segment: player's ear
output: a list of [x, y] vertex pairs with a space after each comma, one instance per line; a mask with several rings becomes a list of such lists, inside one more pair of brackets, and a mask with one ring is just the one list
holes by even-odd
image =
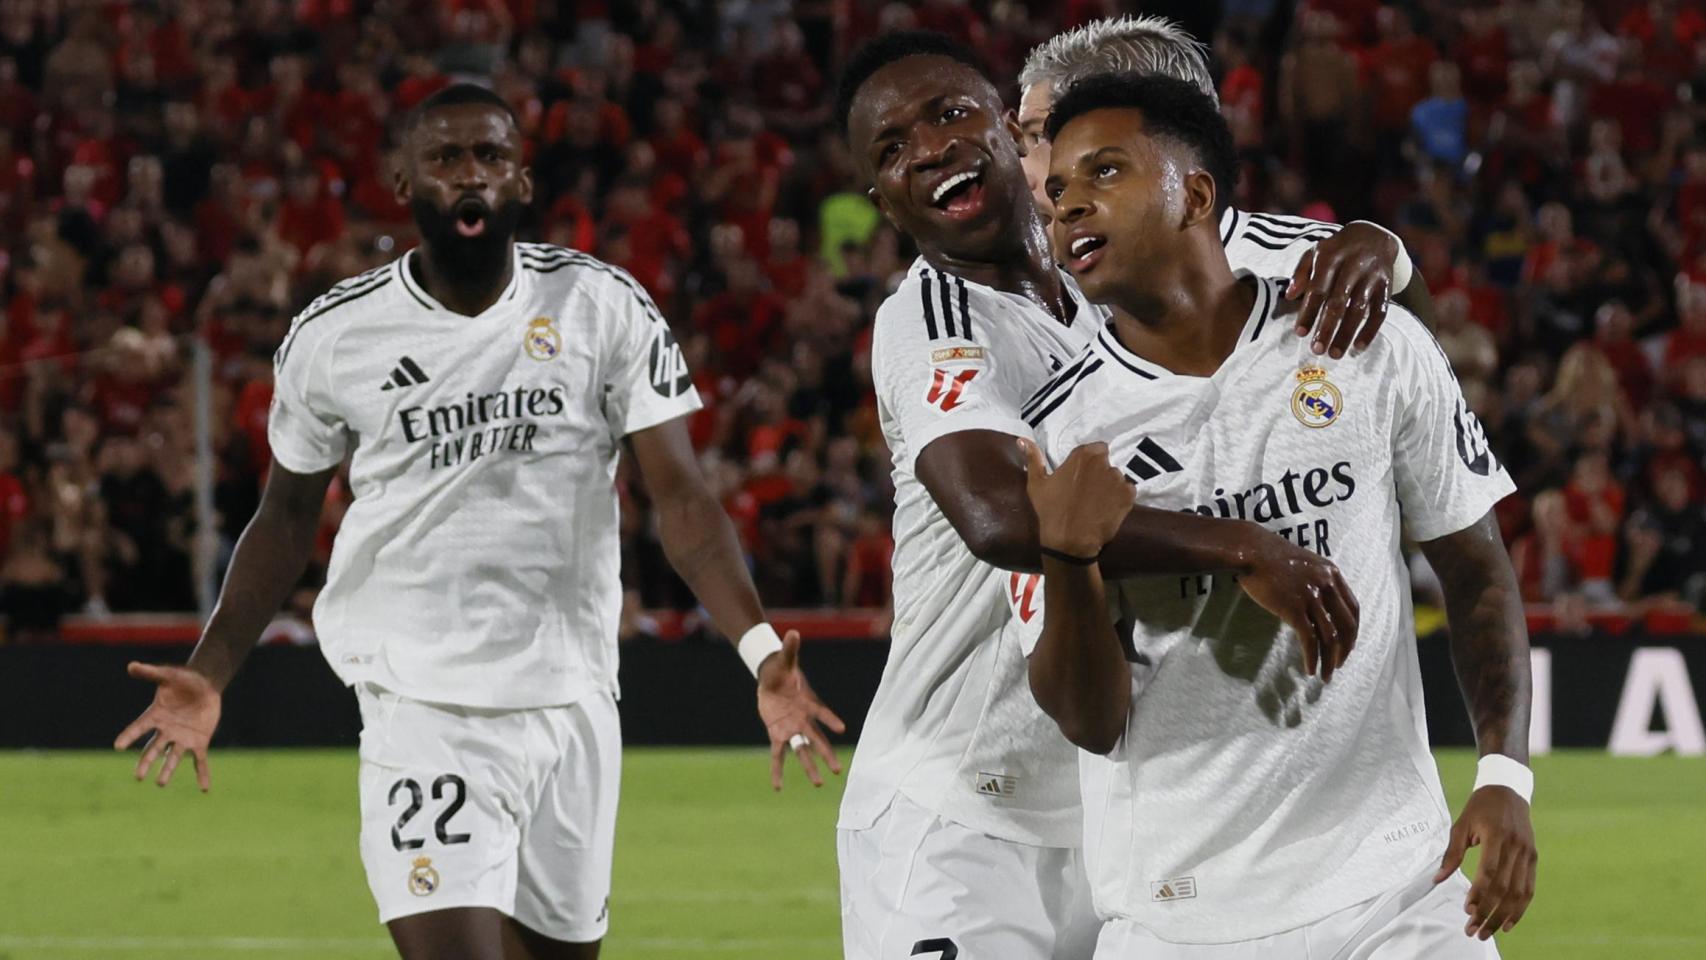
[[1215, 215], [1217, 196], [1216, 186], [1213, 176], [1206, 171], [1199, 169], [1193, 169], [1184, 176], [1184, 206], [1183, 227], [1193, 227], [1205, 220], [1217, 221]]
[[873, 204], [888, 224], [904, 234], [906, 232], [896, 220], [891, 207], [874, 186], [867, 189], [867, 197]]
[[524, 206], [532, 204], [534, 193], [534, 186], [531, 167], [522, 167], [519, 172], [519, 200]]
[[412, 197], [412, 189], [406, 172], [401, 150], [392, 156], [390, 164], [392, 169], [394, 192], [394, 196], [399, 205], [407, 206]]
[[1016, 110], [1008, 108], [1003, 117], [1004, 125], [1017, 147], [1018, 152], [1021, 157], [1025, 157], [1028, 153], [1021, 127], [1018, 122]]

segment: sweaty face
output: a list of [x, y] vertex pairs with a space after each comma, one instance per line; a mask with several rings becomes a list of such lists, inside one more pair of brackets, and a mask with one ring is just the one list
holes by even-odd
[[1044, 135], [1044, 129], [1053, 99], [1053, 83], [1044, 80], [1028, 88], [1022, 94], [1016, 118], [1020, 131], [1021, 142], [1025, 149], [1022, 165], [1037, 208], [1048, 219], [1052, 219], [1053, 206], [1043, 186], [1048, 175], [1052, 146]]
[[[1053, 244], [1090, 300], [1105, 303], [1120, 299], [1118, 293], [1140, 283], [1152, 263], [1169, 252], [1184, 228], [1204, 217], [1201, 179], [1208, 176], [1194, 167], [1190, 150], [1168, 139], [1147, 136], [1141, 112], [1131, 109], [1102, 109], [1087, 113], [1071, 121], [1055, 139], [1045, 188], [1054, 206]], [[1208, 216], [1213, 214], [1212, 186], [1207, 193]]]
[[525, 207], [532, 199], [531, 173], [522, 165], [522, 145], [519, 133], [505, 111], [485, 104], [461, 104], [433, 109], [408, 136], [397, 189], [398, 199], [409, 206], [425, 241], [442, 255], [444, 264], [476, 268], [505, 255]]
[[878, 206], [898, 228], [926, 247], [969, 259], [986, 259], [1013, 243], [1021, 205], [1027, 202], [1025, 180], [1011, 127], [1004, 121], [999, 97], [991, 84], [970, 67], [946, 57], [919, 54], [889, 64], [872, 75], [859, 90], [849, 117], [849, 141], [862, 173], [869, 177]]

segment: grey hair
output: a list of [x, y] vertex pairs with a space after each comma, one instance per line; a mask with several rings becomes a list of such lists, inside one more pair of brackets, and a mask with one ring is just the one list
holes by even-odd
[[1125, 73], [1158, 74], [1191, 83], [1219, 106], [1218, 94], [1209, 69], [1206, 45], [1190, 35], [1175, 22], [1160, 16], [1125, 16], [1092, 21], [1048, 39], [1030, 52], [1018, 78], [1022, 93], [1040, 83], [1050, 83], [1055, 100], [1075, 81], [1100, 73]]

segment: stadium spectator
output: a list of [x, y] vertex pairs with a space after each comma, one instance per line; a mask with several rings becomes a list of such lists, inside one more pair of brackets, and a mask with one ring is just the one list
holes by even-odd
[[[398, 119], [428, 95], [470, 72], [487, 77], [534, 132], [532, 237], [595, 252], [633, 272], [675, 328], [707, 406], [690, 429], [755, 561], [768, 568], [772, 604], [886, 604], [888, 473], [869, 382], [871, 312], [912, 256], [868, 199], [828, 118], [827, 88], [849, 46], [879, 30], [928, 24], [972, 42], [999, 69], [1060, 28], [1122, 7], [1102, 0], [1056, 5], [997, 2], [530, 5], [475, 0], [434, 6], [443, 16], [364, 17], [365, 4], [272, 1], [88, 6], [0, 0], [0, 591], [16, 636], [49, 637], [60, 612], [184, 608], [193, 602], [190, 349], [199, 340], [213, 353], [217, 531], [226, 555], [271, 461], [264, 442], [273, 352], [308, 299], [335, 281], [390, 260], [415, 242], [385, 165]], [[1706, 94], [1706, 19], [1697, 5], [1662, 2], [1440, 5], [1318, 0], [1296, 6], [1240, 0], [1213, 29], [1223, 101], [1245, 161], [1241, 205], [1339, 219], [1363, 215], [1398, 227], [1435, 295], [1440, 340], [1522, 494], [1500, 509], [1531, 602], [1701, 604], [1700, 559], [1670, 533], [1697, 525], [1706, 483], [1706, 140], [1689, 104]], [[682, 602], [657, 549], [646, 503], [634, 499], [624, 522], [633, 610]], [[351, 496], [335, 483], [325, 510], [329, 533]]]

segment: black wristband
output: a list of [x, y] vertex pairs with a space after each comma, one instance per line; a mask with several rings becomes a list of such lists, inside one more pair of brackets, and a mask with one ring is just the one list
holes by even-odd
[[1060, 561], [1069, 564], [1079, 566], [1090, 566], [1098, 562], [1100, 556], [1082, 557], [1059, 551], [1044, 546], [1038, 548], [1042, 556]]

